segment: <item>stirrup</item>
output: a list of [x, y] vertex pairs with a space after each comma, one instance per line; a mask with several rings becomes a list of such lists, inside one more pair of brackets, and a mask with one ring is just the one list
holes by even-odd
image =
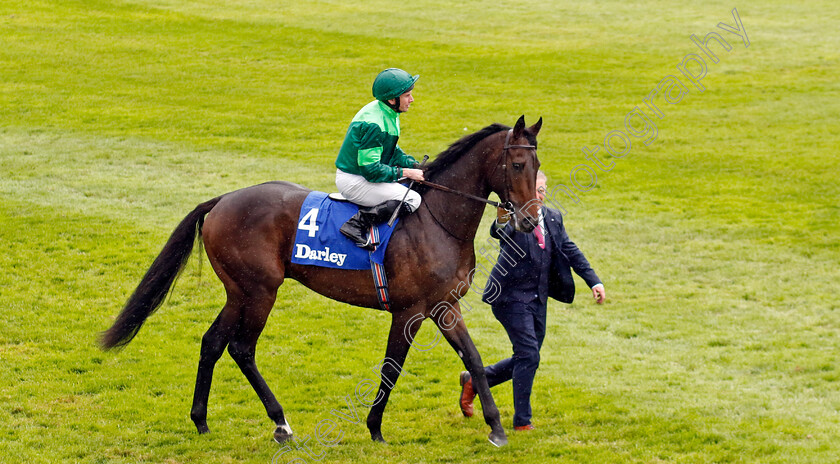
[[378, 245], [378, 242], [376, 243], [372, 240], [370, 234], [368, 234], [364, 243], [365, 244], [356, 243], [356, 245], [363, 249], [370, 251], [374, 251]]
[[376, 226], [372, 226], [367, 230], [367, 234], [363, 235], [364, 242], [354, 240], [354, 244], [359, 247], [366, 250], [370, 251], [374, 251], [378, 246], [380, 244], [378, 230]]
[[364, 236], [364, 242], [354, 240], [354, 244], [359, 247], [366, 250], [370, 251], [374, 251], [379, 244], [378, 240], [374, 241], [370, 232]]

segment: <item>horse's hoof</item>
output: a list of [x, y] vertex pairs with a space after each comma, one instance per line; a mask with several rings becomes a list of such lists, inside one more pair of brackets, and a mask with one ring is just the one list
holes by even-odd
[[388, 443], [384, 440], [384, 439], [381, 433], [377, 433], [375, 434], [371, 434], [372, 441], [381, 443], [386, 444]]
[[210, 431], [209, 427], [205, 424], [201, 424], [203, 425], [196, 425], [198, 433], [201, 434], [205, 434], [210, 432]]
[[503, 430], [498, 432], [491, 432], [488, 437], [490, 443], [497, 447], [501, 447], [507, 445], [508, 441], [506, 436]]
[[282, 444], [287, 441], [293, 438], [293, 433], [290, 427], [286, 424], [280, 425], [275, 429], [274, 435], [274, 439], [278, 444]]

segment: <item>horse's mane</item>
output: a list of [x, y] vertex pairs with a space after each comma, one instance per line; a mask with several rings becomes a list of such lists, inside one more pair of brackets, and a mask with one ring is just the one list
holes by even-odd
[[[469, 151], [478, 143], [485, 138], [497, 132], [509, 130], [511, 127], [498, 123], [494, 123], [474, 133], [465, 136], [453, 143], [444, 151], [438, 154], [436, 158], [424, 168], [424, 177], [430, 181], [434, 181], [435, 177], [447, 169]], [[531, 144], [536, 145], [536, 138], [526, 129], [524, 134]], [[413, 188], [422, 194], [430, 188], [422, 185], [417, 185]]]
[[498, 123], [494, 123], [474, 133], [465, 136], [453, 143], [444, 151], [439, 154], [432, 162], [428, 164], [424, 171], [424, 177], [430, 181], [434, 179], [440, 172], [444, 171], [466, 153], [468, 152], [479, 142], [490, 135], [505, 130], [509, 130], [510, 127]]

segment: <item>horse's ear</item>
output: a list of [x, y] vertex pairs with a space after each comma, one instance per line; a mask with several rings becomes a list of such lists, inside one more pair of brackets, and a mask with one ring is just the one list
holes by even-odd
[[523, 131], [525, 127], [525, 123], [524, 116], [523, 114], [517, 121], [513, 129], [513, 133], [512, 135], [514, 140], [519, 138], [522, 134]]
[[541, 128], [542, 122], [542, 117], [540, 117], [537, 123], [536, 123], [528, 129], [531, 134], [535, 137], [537, 136]]

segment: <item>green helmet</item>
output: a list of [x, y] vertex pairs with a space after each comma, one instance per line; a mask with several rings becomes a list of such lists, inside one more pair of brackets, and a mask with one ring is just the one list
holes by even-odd
[[419, 79], [419, 75], [412, 76], [406, 71], [396, 68], [389, 68], [379, 73], [374, 81], [372, 88], [373, 95], [377, 100], [384, 101], [397, 98], [404, 93], [412, 89], [415, 83]]

